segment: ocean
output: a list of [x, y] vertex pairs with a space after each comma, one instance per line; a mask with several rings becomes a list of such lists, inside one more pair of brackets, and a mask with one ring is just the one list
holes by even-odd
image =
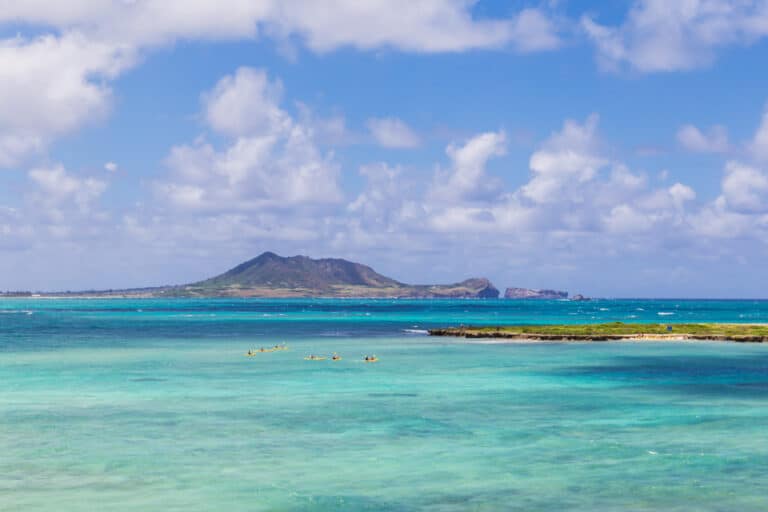
[[[425, 328], [466, 324], [634, 322], [768, 322], [768, 301], [600, 300], [587, 302], [475, 300], [312, 300], [0, 299], [0, 511], [500, 511], [564, 510], [585, 511], [765, 511], [768, 505], [768, 345], [689, 342], [538, 343], [499, 344], [425, 336]], [[282, 343], [289, 349], [245, 357], [245, 351]], [[307, 361], [308, 354], [328, 356], [336, 351], [343, 360]], [[378, 363], [363, 363], [363, 356], [376, 354]]]

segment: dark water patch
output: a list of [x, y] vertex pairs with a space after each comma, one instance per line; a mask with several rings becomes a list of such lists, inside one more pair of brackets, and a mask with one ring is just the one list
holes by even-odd
[[760, 377], [768, 378], [768, 352], [764, 354], [754, 354], [747, 356], [723, 356], [693, 355], [679, 356], [675, 355], [663, 356], [622, 356], [613, 358], [610, 363], [599, 365], [588, 365], [572, 366], [553, 371], [553, 373], [565, 376], [607, 377], [618, 380], [686, 380], [731, 379], [738, 381]]
[[650, 389], [658, 389], [660, 393], [672, 391], [685, 395], [698, 396], [724, 397], [758, 399], [768, 399], [768, 382], [764, 381], [758, 382], [726, 383], [699, 383], [677, 384], [650, 387]]

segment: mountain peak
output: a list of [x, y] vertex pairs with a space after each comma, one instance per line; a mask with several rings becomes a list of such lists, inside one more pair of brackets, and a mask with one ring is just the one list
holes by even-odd
[[197, 284], [203, 286], [218, 286], [289, 288], [296, 288], [316, 290], [328, 290], [335, 286], [371, 286], [375, 287], [394, 286], [402, 286], [398, 282], [377, 273], [367, 266], [341, 259], [314, 259], [304, 256], [283, 257], [268, 251], [239, 265], [220, 275]]
[[185, 293], [196, 295], [252, 296], [273, 297], [315, 296], [368, 297], [498, 297], [499, 292], [486, 278], [475, 278], [451, 285], [408, 285], [382, 275], [365, 265], [338, 258], [327, 258], [315, 259], [305, 256], [283, 257], [269, 250], [239, 265], [218, 276], [182, 287]]

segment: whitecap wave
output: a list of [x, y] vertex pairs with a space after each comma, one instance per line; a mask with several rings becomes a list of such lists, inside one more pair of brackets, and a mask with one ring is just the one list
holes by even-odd
[[674, 312], [657, 312], [657, 315], [662, 316], [671, 316], [675, 314]]
[[418, 334], [422, 335], [430, 333], [427, 331], [429, 330], [417, 329], [403, 329], [402, 332], [410, 334]]

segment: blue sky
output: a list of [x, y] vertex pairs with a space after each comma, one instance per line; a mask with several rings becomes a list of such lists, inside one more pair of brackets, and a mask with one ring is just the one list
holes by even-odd
[[768, 2], [755, 0], [638, 0], [612, 3], [583, 1], [499, 2], [483, 0], [272, 2], [28, 0], [9, 3], [0, 15], [0, 289], [84, 289], [183, 283], [218, 273], [263, 251], [351, 258], [406, 282], [453, 282], [476, 274], [489, 277], [498, 286], [550, 287], [599, 296], [763, 297], [768, 237], [768, 69]]

